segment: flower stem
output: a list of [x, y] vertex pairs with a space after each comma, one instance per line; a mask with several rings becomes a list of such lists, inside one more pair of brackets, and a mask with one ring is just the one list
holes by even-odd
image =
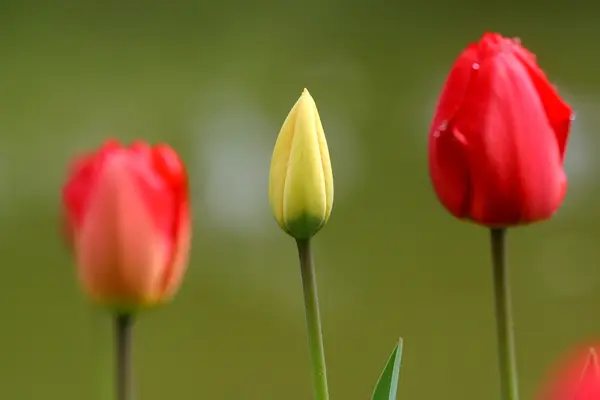
[[132, 339], [133, 317], [131, 314], [116, 314], [115, 319], [116, 362], [116, 400], [133, 400], [132, 367]]
[[328, 400], [329, 398], [324, 350], [318, 298], [316, 276], [310, 242], [310, 239], [297, 240], [297, 244], [299, 256], [302, 280], [306, 317], [311, 371], [313, 383], [314, 400]]
[[506, 260], [506, 228], [491, 228], [491, 245], [493, 272], [497, 334], [499, 366], [502, 400], [519, 400], [517, 367], [513, 323], [511, 297], [507, 263]]

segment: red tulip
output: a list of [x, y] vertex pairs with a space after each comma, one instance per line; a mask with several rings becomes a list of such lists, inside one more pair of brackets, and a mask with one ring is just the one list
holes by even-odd
[[600, 367], [597, 352], [600, 347], [596, 346], [581, 350], [576, 351], [576, 353], [559, 365], [558, 369], [551, 375], [537, 398], [539, 400], [596, 400], [600, 399]]
[[429, 165], [431, 181], [440, 201], [449, 212], [459, 218], [469, 219], [482, 225], [500, 227], [534, 222], [550, 218], [561, 204], [566, 191], [567, 180], [563, 167], [563, 160], [572, 118], [572, 110], [562, 99], [536, 63], [536, 57], [521, 45], [519, 41], [505, 38], [498, 34], [486, 33], [479, 42], [469, 45], [456, 60], [445, 83], [429, 133]]
[[80, 280], [86, 292], [96, 301], [109, 306], [125, 308], [136, 308], [164, 302], [173, 295], [179, 286], [186, 268], [190, 242], [191, 229], [187, 181], [185, 167], [176, 153], [166, 145], [151, 146], [140, 142], [125, 147], [114, 141], [109, 141], [97, 151], [75, 160], [70, 169], [68, 181], [63, 188], [63, 208], [65, 233], [75, 255]]

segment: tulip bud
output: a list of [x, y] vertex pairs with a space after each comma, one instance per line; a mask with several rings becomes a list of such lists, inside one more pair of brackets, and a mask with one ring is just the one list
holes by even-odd
[[331, 213], [333, 204], [333, 176], [326, 139], [316, 105], [309, 92], [305, 89], [285, 120], [278, 136], [273, 153], [270, 170], [269, 193], [270, 204], [277, 222], [284, 231], [296, 239], [308, 239], [318, 232], [327, 221]]
[[63, 188], [63, 225], [66, 236], [76, 261], [79, 279], [84, 289], [93, 300], [103, 305], [123, 310], [133, 310], [167, 301], [175, 292], [179, 286], [186, 268], [190, 242], [191, 229], [186, 172], [183, 164], [175, 152], [166, 145], [149, 146], [144, 143], [136, 143], [127, 148], [115, 142], [107, 142], [101, 149], [77, 160], [71, 166], [67, 182]]
[[579, 349], [559, 364], [557, 370], [550, 375], [536, 398], [539, 400], [596, 400], [600, 399], [600, 368], [597, 351], [598, 346], [594, 346], [586, 349]]
[[454, 216], [470, 220], [487, 227], [506, 227], [549, 219], [560, 207], [566, 192], [567, 180], [563, 164], [573, 114], [570, 107], [561, 97], [537, 63], [534, 55], [516, 41], [491, 33], [486, 33], [479, 42], [469, 45], [456, 60], [444, 85], [429, 132], [429, 168], [431, 180], [438, 198], [444, 207]]

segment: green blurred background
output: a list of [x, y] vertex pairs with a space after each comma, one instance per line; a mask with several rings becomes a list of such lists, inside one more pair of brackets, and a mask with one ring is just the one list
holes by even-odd
[[426, 163], [427, 132], [436, 98], [449, 67], [462, 48], [488, 30], [522, 38], [577, 112], [566, 163], [571, 185], [564, 206], [551, 222], [510, 231], [510, 249], [522, 398], [531, 399], [548, 368], [565, 350], [600, 333], [600, 314], [598, 140], [600, 73], [598, 4], [576, 7], [569, 3], [444, 1], [411, 2], [334, 0], [197, 2], [165, 1], [0, 2], [0, 246], [2, 261], [0, 352], [0, 399], [108, 400], [110, 357], [110, 319], [86, 303], [77, 286], [72, 261], [58, 234], [60, 190], [67, 161], [76, 152], [98, 145], [107, 136], [167, 141], [180, 151], [191, 171], [195, 234], [189, 274], [175, 303], [141, 317], [136, 327], [135, 360], [139, 399], [310, 399], [311, 392], [299, 270], [293, 241], [279, 230], [268, 209], [267, 180], [271, 151], [281, 123], [305, 86], [318, 104], [330, 147], [336, 186], [335, 210], [327, 227], [316, 237], [315, 248], [332, 399], [367, 399], [399, 334], [406, 345], [399, 399], [499, 400], [488, 235], [484, 229], [452, 219], [438, 204], [429, 184]]

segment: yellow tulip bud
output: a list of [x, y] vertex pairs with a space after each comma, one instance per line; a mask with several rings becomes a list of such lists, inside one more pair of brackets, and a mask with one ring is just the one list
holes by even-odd
[[327, 143], [315, 102], [305, 88], [302, 94], [286, 118], [276, 141], [271, 162], [269, 188], [269, 197], [272, 210], [277, 222], [284, 231], [296, 239], [308, 239], [318, 232], [327, 221], [331, 213], [333, 204], [333, 176]]

